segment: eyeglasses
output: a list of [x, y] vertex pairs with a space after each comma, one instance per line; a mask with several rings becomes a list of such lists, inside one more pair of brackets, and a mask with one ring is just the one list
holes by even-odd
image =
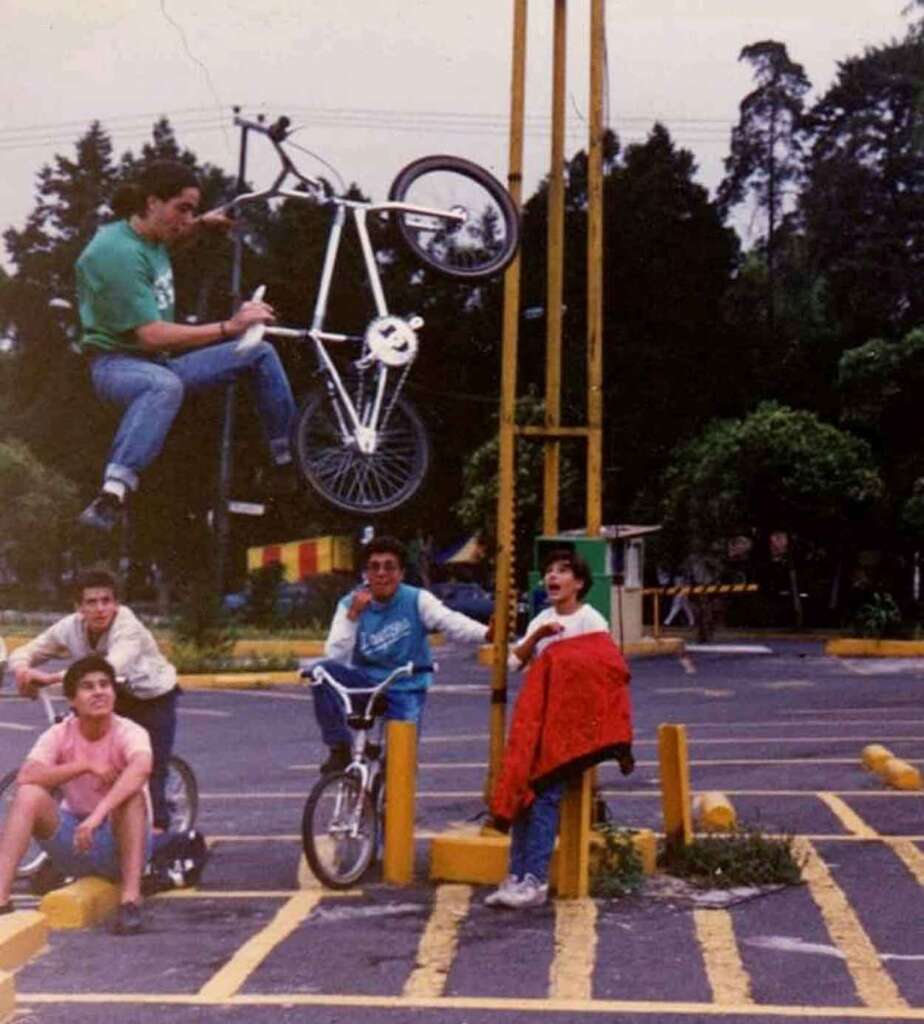
[[376, 560], [370, 560], [367, 564], [367, 570], [371, 573], [381, 572], [392, 573], [400, 571], [401, 567], [397, 561], [393, 560], [380, 561]]

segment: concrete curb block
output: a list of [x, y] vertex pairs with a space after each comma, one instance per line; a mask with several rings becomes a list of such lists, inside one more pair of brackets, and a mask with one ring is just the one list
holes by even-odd
[[899, 758], [892, 757], [884, 763], [880, 772], [881, 777], [892, 787], [897, 789], [915, 791], [922, 789], [922, 780], [920, 772], [915, 766]]
[[0, 972], [15, 971], [46, 945], [49, 931], [49, 923], [45, 915], [34, 910], [20, 910], [0, 918]]
[[[446, 881], [485, 885], [497, 885], [507, 876], [510, 837], [499, 834], [483, 834], [476, 832], [453, 831], [433, 838], [430, 844], [430, 881]], [[656, 865], [656, 841], [653, 831], [642, 829], [634, 833], [633, 842], [642, 862], [644, 874], [649, 875], [654, 873]], [[600, 834], [591, 834], [591, 876], [599, 862], [606, 841]], [[558, 852], [556, 848], [550, 866], [549, 877], [553, 890], [556, 886], [558, 867]]]
[[49, 927], [53, 930], [69, 930], [94, 927], [116, 910], [120, 897], [119, 888], [114, 883], [98, 877], [84, 877], [71, 884], [48, 893], [42, 899], [39, 910], [47, 917]]
[[886, 762], [894, 757], [893, 753], [887, 748], [880, 744], [869, 744], [862, 749], [861, 754], [861, 762], [866, 769], [881, 774], [883, 768]]
[[732, 803], [724, 793], [716, 791], [711, 791], [698, 794], [694, 797], [692, 810], [695, 825], [699, 831], [708, 832], [725, 832], [733, 830], [737, 823], [737, 815]]
[[924, 641], [878, 640], [855, 638], [838, 638], [826, 642], [824, 650], [826, 655], [841, 657], [874, 657], [881, 658], [924, 657]]
[[15, 985], [13, 975], [0, 969], [0, 1024], [6, 1024], [6, 1022], [11, 1020], [15, 1012]]

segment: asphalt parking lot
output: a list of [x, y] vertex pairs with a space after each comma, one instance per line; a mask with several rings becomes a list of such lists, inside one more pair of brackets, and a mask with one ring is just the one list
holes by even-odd
[[[489, 673], [467, 652], [444, 647], [421, 741], [417, 824], [419, 882], [406, 888], [385, 887], [374, 878], [344, 895], [318, 889], [303, 865], [299, 835], [301, 811], [321, 754], [307, 692], [291, 689], [186, 693], [177, 748], [195, 767], [203, 794], [199, 823], [214, 849], [200, 889], [155, 898], [146, 905], [146, 933], [118, 939], [104, 930], [53, 933], [48, 949], [20, 970], [16, 979], [19, 1021], [242, 1021], [424, 1021], [442, 1024], [536, 1021], [654, 1021], [823, 1019], [924, 1020], [924, 828], [922, 794], [893, 792], [859, 766], [862, 746], [878, 741], [919, 766], [924, 756], [924, 663], [848, 661], [824, 657], [818, 644], [773, 641], [765, 652], [696, 651], [687, 657], [637, 661], [633, 666], [637, 771], [626, 780], [609, 764], [599, 772], [612, 817], [623, 824], [661, 828], [656, 733], [659, 722], [684, 722], [688, 729], [692, 789], [725, 791], [742, 820], [795, 835], [806, 861], [804, 885], [712, 910], [656, 882], [626, 900], [562, 902], [515, 915], [483, 908], [483, 888], [426, 882], [427, 840], [433, 834], [481, 813], [487, 739]], [[15, 766], [41, 727], [38, 708], [13, 697], [8, 682], [0, 706], [0, 772]]]

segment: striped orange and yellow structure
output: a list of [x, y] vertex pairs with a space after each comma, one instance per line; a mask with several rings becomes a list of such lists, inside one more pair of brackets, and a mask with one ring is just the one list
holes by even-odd
[[282, 564], [286, 581], [295, 582], [314, 574], [341, 571], [351, 572], [354, 568], [353, 540], [348, 536], [331, 535], [247, 548], [247, 570], [252, 571], [275, 562]]

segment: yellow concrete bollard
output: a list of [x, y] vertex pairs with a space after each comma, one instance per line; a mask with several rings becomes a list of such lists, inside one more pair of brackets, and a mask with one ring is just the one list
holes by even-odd
[[386, 727], [387, 756], [386, 765], [385, 839], [383, 861], [383, 878], [385, 882], [397, 885], [407, 885], [413, 881], [415, 847], [414, 843], [417, 755], [417, 729], [413, 722], [389, 721]]
[[708, 832], [732, 831], [738, 822], [735, 810], [729, 799], [722, 792], [711, 791], [695, 795], [693, 803], [693, 817], [698, 830]]
[[869, 744], [862, 749], [861, 756], [862, 763], [867, 769], [878, 773], [881, 772], [886, 762], [894, 756], [889, 749], [880, 744]]
[[882, 775], [886, 782], [894, 788], [904, 790], [922, 790], [922, 780], [920, 772], [916, 767], [901, 759], [893, 757], [886, 762], [882, 770]]
[[658, 740], [661, 788], [665, 838], [669, 848], [690, 844], [692, 837], [692, 826], [690, 808], [689, 769], [685, 726], [680, 724], [661, 724], [658, 729]]
[[16, 995], [15, 992], [15, 984], [13, 974], [4, 971], [0, 971], [0, 1022], [11, 1020], [15, 1012]]

